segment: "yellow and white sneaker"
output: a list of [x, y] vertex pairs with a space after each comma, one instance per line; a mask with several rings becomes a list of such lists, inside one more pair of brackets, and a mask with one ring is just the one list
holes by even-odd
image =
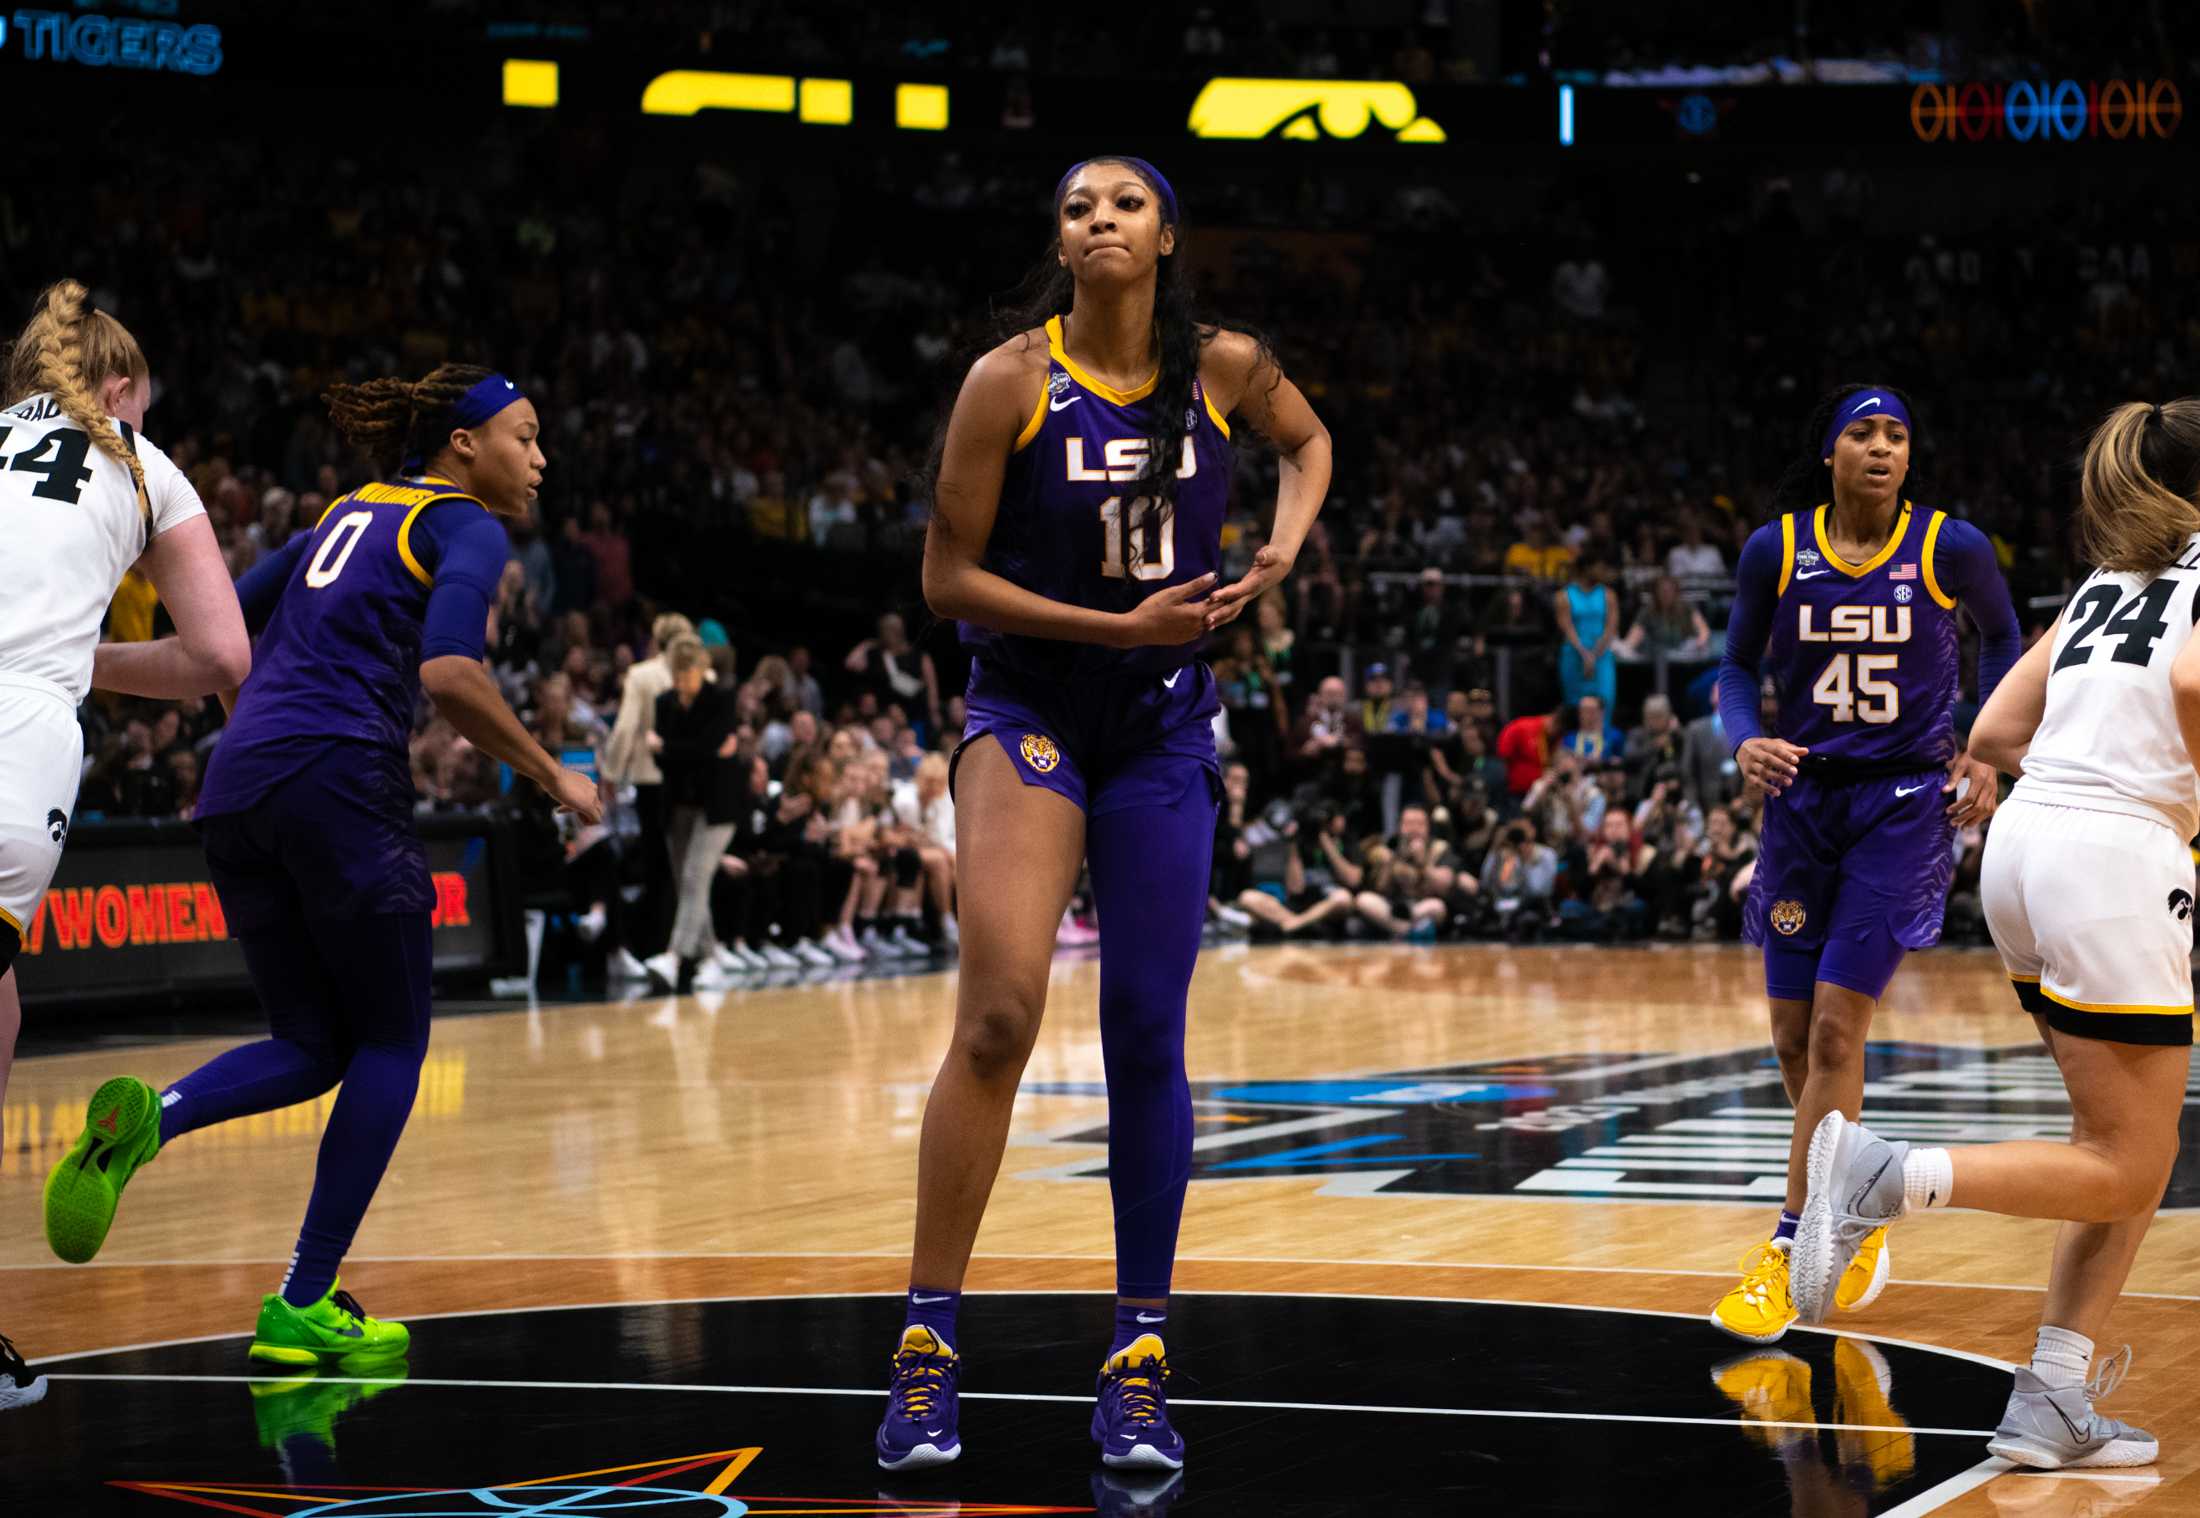
[[1881, 1227], [1867, 1237], [1837, 1283], [1834, 1303], [1840, 1311], [1855, 1312], [1870, 1306], [1883, 1291], [1891, 1276], [1891, 1255], [1886, 1242], [1887, 1228]]
[[1798, 1315], [1790, 1295], [1788, 1250], [1768, 1241], [1752, 1247], [1740, 1260], [1741, 1280], [1718, 1301], [1708, 1319], [1714, 1327], [1749, 1343], [1767, 1344], [1779, 1340]]
[[1740, 1408], [1745, 1435], [1774, 1452], [1797, 1439], [1817, 1439], [1811, 1392], [1811, 1372], [1808, 1363], [1781, 1350], [1746, 1355], [1722, 1364], [1711, 1371], [1715, 1387]]

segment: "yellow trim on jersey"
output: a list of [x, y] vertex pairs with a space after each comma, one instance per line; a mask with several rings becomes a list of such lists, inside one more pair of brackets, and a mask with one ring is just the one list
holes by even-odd
[[2007, 976], [2012, 982], [2033, 985], [2039, 985], [2040, 977], [2036, 975], [2021, 975], [2012, 973]]
[[1049, 317], [1046, 325], [1049, 353], [1080, 385], [1100, 398], [1121, 406], [1134, 404], [1152, 392], [1158, 382], [1159, 370], [1139, 385], [1129, 390], [1121, 390], [1095, 379], [1068, 357], [1064, 348], [1060, 316]]
[[1783, 516], [1781, 520], [1782, 548], [1782, 566], [1775, 596], [1784, 595], [1792, 576], [1795, 558], [1795, 522], [1793, 512]]
[[1939, 533], [1946, 518], [1945, 512], [1936, 510], [1931, 515], [1924, 539], [1922, 554], [1922, 573], [1924, 585], [1932, 599], [1945, 610], [1953, 610], [1957, 604], [1955, 599], [1945, 594], [1940, 587], [1934, 573], [1934, 557]]
[[1853, 565], [1839, 557], [1831, 547], [1825, 531], [1825, 518], [1830, 506], [1822, 504], [1814, 512], [1813, 527], [1817, 546], [1829, 564], [1852, 578], [1860, 577], [1883, 565], [1895, 552], [1906, 537], [1913, 505], [1904, 499], [1886, 543], [1871, 559], [1860, 565]]
[[1043, 382], [1031, 415], [1014, 442], [1012, 453], [1022, 451], [1036, 436], [1041, 429], [1049, 404], [1049, 387]]
[[2108, 1004], [2083, 1002], [2061, 995], [2042, 983], [2039, 988], [2044, 998], [2067, 1008], [2096, 1014], [2186, 1016], [2193, 1014], [2194, 1004], [2189, 1001], [2180, 1005]]
[[417, 518], [434, 501], [423, 501], [411, 507], [401, 523], [396, 538], [398, 552], [407, 569], [424, 585], [432, 584], [432, 578], [419, 562], [409, 546], [410, 529]]
[[1202, 399], [1210, 419], [1226, 440], [1230, 438], [1230, 428], [1225, 418], [1214, 405], [1210, 395], [1202, 383], [1201, 388]]
[[4, 907], [0, 907], [0, 922], [4, 922], [10, 927], [14, 929], [19, 939], [23, 936], [22, 924], [15, 916]]

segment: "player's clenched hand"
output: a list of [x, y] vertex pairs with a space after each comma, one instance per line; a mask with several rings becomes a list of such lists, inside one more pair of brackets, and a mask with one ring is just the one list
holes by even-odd
[[1799, 763], [1809, 750], [1776, 738], [1759, 737], [1746, 740], [1736, 752], [1736, 761], [1746, 781], [1762, 786], [1770, 795], [1782, 793], [1797, 777]]
[[[1949, 777], [1941, 792], [1951, 798], [1946, 813], [1953, 825], [1959, 828], [1982, 824], [1994, 814], [1998, 801], [1998, 775], [1992, 767], [1964, 752], [1955, 756], [1949, 763]], [[1959, 782], [1969, 780], [1968, 788], [1958, 795]]]
[[584, 823], [594, 825], [602, 820], [602, 805], [597, 784], [594, 779], [576, 770], [562, 767], [545, 789], [556, 804], [558, 811], [575, 813]]
[[1119, 615], [1114, 644], [1119, 647], [1174, 646], [1195, 641], [1206, 631], [1208, 612], [1205, 603], [1195, 603], [1192, 598], [1203, 595], [1214, 585], [1217, 575], [1210, 573], [1196, 579], [1153, 592], [1133, 610]]

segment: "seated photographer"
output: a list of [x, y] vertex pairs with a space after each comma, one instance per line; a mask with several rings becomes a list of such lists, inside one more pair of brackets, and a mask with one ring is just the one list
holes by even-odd
[[[1340, 885], [1351, 892], [1351, 904], [1358, 917], [1394, 940], [1433, 941], [1439, 924], [1449, 919], [1451, 909], [1443, 899], [1430, 893], [1423, 862], [1428, 856], [1425, 813], [1421, 813], [1422, 832], [1408, 848], [1396, 851], [1385, 841], [1371, 838], [1363, 844], [1358, 862], [1350, 859], [1327, 832], [1321, 838], [1329, 868]], [[1453, 884], [1449, 873], [1444, 884]]]
[[1505, 825], [1484, 864], [1479, 883], [1499, 928], [1508, 941], [1533, 940], [1553, 923], [1552, 899], [1560, 869], [1556, 851], [1537, 841], [1535, 823], [1525, 816]]
[[[1309, 937], [1324, 924], [1339, 926], [1352, 907], [1352, 894], [1330, 879], [1326, 871], [1309, 872], [1304, 855], [1308, 831], [1326, 839], [1341, 820], [1319, 804], [1310, 811], [1306, 830], [1291, 816], [1288, 804], [1278, 800], [1258, 816], [1243, 821], [1230, 841], [1231, 873], [1245, 883], [1218, 915], [1227, 924], [1236, 925], [1229, 908], [1243, 915], [1256, 937]], [[1231, 774], [1225, 771], [1226, 811], [1230, 801]]]
[[1583, 890], [1560, 905], [1561, 928], [1567, 937], [1583, 941], [1607, 943], [1648, 936], [1650, 878], [1658, 866], [1658, 851], [1636, 837], [1632, 821], [1623, 808], [1608, 809], [1585, 851]]

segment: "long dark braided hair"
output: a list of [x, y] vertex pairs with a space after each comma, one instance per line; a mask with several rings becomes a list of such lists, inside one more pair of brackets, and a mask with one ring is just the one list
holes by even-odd
[[[1839, 401], [1857, 391], [1876, 390], [1895, 397], [1913, 419], [1918, 411], [1905, 390], [1878, 382], [1852, 382], [1834, 385], [1814, 406], [1807, 424], [1804, 451], [1781, 474], [1774, 488], [1773, 511], [1775, 518], [1790, 510], [1807, 510], [1833, 501], [1832, 473], [1821, 447]], [[1902, 498], [1915, 499], [1920, 496], [1915, 437], [1913, 429], [1911, 463], [1901, 491]]]
[[417, 382], [385, 377], [358, 384], [337, 383], [322, 396], [338, 429], [381, 478], [393, 477], [406, 470], [422, 468], [446, 448], [455, 425], [455, 408], [469, 390], [493, 372], [483, 366], [445, 363]]
[[[1202, 305], [1183, 265], [1187, 232], [1180, 215], [1174, 222], [1175, 250], [1159, 258], [1155, 273], [1154, 332], [1160, 361], [1155, 387], [1146, 400], [1156, 428], [1142, 472], [1136, 482], [1139, 492], [1173, 504], [1184, 442], [1196, 421], [1193, 393], [1203, 350], [1224, 327]], [[994, 313], [982, 336], [956, 368], [957, 381], [978, 356], [1072, 311], [1075, 279], [1061, 261], [1058, 230], [1041, 257]], [[1254, 340], [1259, 355], [1256, 371], [1271, 389], [1283, 373], [1269, 341], [1258, 331], [1233, 321], [1228, 326]], [[934, 500], [947, 429], [944, 413], [918, 484], [928, 500]], [[1110, 164], [1122, 166], [1138, 177], [1166, 217], [1167, 200], [1138, 163], [1102, 155], [1079, 165]], [[1052, 206], [1059, 229], [1060, 200]]]

